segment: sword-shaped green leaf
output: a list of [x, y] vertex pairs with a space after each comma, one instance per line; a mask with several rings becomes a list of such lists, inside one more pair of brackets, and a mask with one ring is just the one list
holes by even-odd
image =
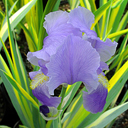
[[[35, 4], [37, 0], [32, 0], [27, 4], [25, 5], [20, 9], [13, 15], [10, 17], [11, 30], [13, 30], [17, 25], [23, 18], [34, 4]], [[7, 39], [8, 35], [8, 28], [7, 21], [2, 28], [0, 32], [0, 39], [1, 37], [4, 43], [6, 39]], [[1, 43], [0, 41], [0, 43], [0, 51], [2, 46]]]
[[128, 109], [128, 102], [127, 102], [123, 104], [109, 110], [105, 112], [96, 120], [90, 125], [85, 128], [103, 128], [104, 127], [114, 119], [122, 113]]

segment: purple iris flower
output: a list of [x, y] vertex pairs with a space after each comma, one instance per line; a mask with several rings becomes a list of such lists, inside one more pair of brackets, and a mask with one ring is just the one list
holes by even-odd
[[[82, 7], [78, 7], [69, 13], [61, 11], [52, 12], [48, 14], [45, 18], [44, 26], [48, 35], [44, 40], [44, 45], [41, 51], [33, 52], [28, 52], [28, 59], [32, 64], [40, 67], [40, 71], [32, 72], [30, 74], [30, 78], [38, 82], [32, 82], [32, 91], [35, 97], [44, 105], [54, 107], [56, 108], [60, 102], [60, 98], [56, 97], [52, 97], [49, 95], [54, 95], [54, 91], [59, 85], [64, 84], [74, 84], [75, 82], [82, 81], [87, 89], [87, 92], [83, 92], [83, 104], [85, 109], [93, 113], [101, 112], [106, 102], [108, 81], [103, 74], [102, 70], [106, 70], [109, 68], [105, 62], [110, 59], [110, 58], [115, 52], [117, 44], [116, 42], [112, 42], [109, 38], [104, 42], [100, 39], [94, 31], [89, 29], [94, 21], [94, 15], [87, 9]], [[37, 75], [42, 73], [44, 75]]]

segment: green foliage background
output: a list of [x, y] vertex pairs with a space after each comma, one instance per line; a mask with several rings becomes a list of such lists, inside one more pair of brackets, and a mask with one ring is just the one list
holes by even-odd
[[[128, 3], [128, 0], [99, 0], [99, 6], [97, 9], [95, 0], [68, 0], [71, 9], [81, 6], [86, 8], [92, 11], [95, 16], [95, 21], [91, 28], [91, 29], [96, 31], [97, 35], [103, 40], [109, 38], [113, 41], [117, 41], [120, 46], [115, 55], [107, 63], [110, 67], [109, 71], [105, 71], [106, 75], [110, 73], [113, 68], [115, 72], [110, 80], [109, 79], [110, 86], [107, 91], [109, 91], [106, 104], [102, 113], [93, 114], [85, 110], [82, 104], [82, 90], [74, 97], [77, 91], [81, 84], [81, 82], [78, 82], [68, 87], [64, 96], [62, 111], [58, 119], [46, 122], [42, 117], [39, 112], [39, 103], [32, 93], [29, 87], [30, 81], [28, 77], [27, 72], [24, 66], [20, 51], [18, 47], [17, 42], [14, 42], [12, 32], [14, 28], [23, 29], [27, 42], [30, 52], [36, 51], [42, 49], [43, 45], [43, 40], [47, 34], [43, 26], [44, 19], [45, 15], [52, 11], [57, 11], [60, 4], [60, 0], [48, 0], [47, 4], [45, 8], [43, 8], [43, 2], [40, 0], [17, 0], [19, 1], [11, 0], [3, 0], [6, 8], [6, 13], [0, 10], [0, 49], [3, 47], [6, 54], [8, 61], [9, 67], [0, 53], [0, 81], [3, 82], [8, 93], [13, 105], [17, 112], [24, 126], [19, 126], [22, 128], [55, 128], [59, 127], [68, 128], [99, 128], [103, 127], [110, 128], [114, 122], [113, 120], [122, 113], [127, 110], [128, 102], [126, 102], [128, 98], [128, 90], [125, 94], [120, 103], [117, 107], [114, 107], [120, 93], [126, 82], [128, 78], [128, 48], [127, 44], [128, 36], [128, 29], [126, 27], [128, 20], [128, 11], [125, 9]], [[4, 43], [9, 36], [11, 55], [9, 53]], [[124, 37], [122, 42], [118, 42], [122, 35]], [[37, 70], [37, 67], [34, 67], [34, 70]], [[5, 126], [0, 126], [2, 128]], [[85, 90], [85, 88], [82, 89]]]

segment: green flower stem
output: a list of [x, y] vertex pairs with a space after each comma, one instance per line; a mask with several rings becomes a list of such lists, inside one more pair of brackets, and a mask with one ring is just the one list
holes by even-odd
[[53, 128], [58, 128], [58, 118], [54, 120], [53, 121]]
[[[60, 96], [61, 98], [62, 96], [61, 101], [61, 102], [58, 107], [58, 110], [61, 110], [62, 108], [61, 109], [63, 101], [67, 87], [66, 88], [67, 84], [66, 86], [62, 86], [62, 90]], [[58, 122], [59, 128], [61, 128], [61, 117], [60, 115], [58, 119], [56, 119]]]
[[58, 110], [61, 110], [61, 108], [64, 97], [67, 87], [63, 86], [62, 85], [62, 90], [60, 96], [61, 98], [62, 96], [61, 101], [61, 102], [58, 107]]

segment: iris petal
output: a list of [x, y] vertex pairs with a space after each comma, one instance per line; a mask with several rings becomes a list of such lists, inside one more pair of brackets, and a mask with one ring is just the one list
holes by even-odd
[[98, 76], [101, 72], [102, 73], [103, 70], [109, 70], [109, 69], [108, 65], [104, 62], [101, 61], [100, 63], [100, 67], [98, 68], [97, 72]]
[[57, 108], [61, 101], [61, 97], [54, 97], [50, 96], [48, 89], [48, 86], [47, 88], [46, 84], [48, 80], [48, 77], [43, 74], [37, 74], [33, 79], [31, 83], [32, 92], [35, 97], [44, 105], [51, 107], [55, 107]]
[[69, 13], [62, 11], [55, 11], [57, 12], [48, 13], [50, 14], [46, 15], [45, 19], [44, 26], [48, 34], [48, 35], [44, 40], [44, 44], [43, 48], [46, 53], [48, 53], [51, 57], [51, 55], [55, 54], [58, 47], [63, 44], [63, 40], [69, 35], [71, 34], [82, 37], [82, 33], [78, 28], [74, 28], [72, 25], [67, 23], [69, 19]]
[[51, 56], [56, 53], [57, 48], [61, 45], [63, 44], [63, 39], [64, 41], [65, 37], [56, 35], [57, 36], [48, 36], [44, 39], [44, 43], [43, 50], [44, 48], [46, 52]]
[[57, 88], [60, 84], [65, 83], [70, 84], [70, 85], [78, 81], [82, 81], [89, 85], [90, 86], [95, 89], [97, 88], [98, 80], [97, 74], [97, 70], [100, 64], [100, 59], [99, 55], [89, 42], [85, 41], [79, 37], [71, 35], [72, 36], [67, 37], [67, 39], [65, 40], [63, 45], [59, 47], [55, 55], [52, 56], [50, 62], [46, 64], [46, 66], [48, 70], [49, 81], [47, 83], [50, 93], [51, 94], [53, 94], [54, 89]]
[[94, 37], [94, 36], [87, 39], [90, 43], [91, 41], [92, 46], [96, 49], [100, 56], [101, 61], [105, 62], [111, 58], [111, 56], [113, 56], [116, 50], [117, 44], [115, 41], [113, 42], [109, 39], [107, 38], [105, 42], [102, 41], [102, 39], [101, 41], [99, 37]]
[[56, 107], [57, 108], [61, 101], [61, 97], [53, 97], [49, 95], [47, 86], [42, 85], [44, 86], [39, 86], [33, 90], [32, 91], [33, 95], [43, 104], [50, 107]]
[[49, 61], [50, 57], [49, 59], [49, 54], [43, 49], [35, 52], [28, 52], [27, 56], [27, 60], [32, 64], [38, 66], [40, 66], [38, 64], [38, 60], [40, 60], [44, 61], [45, 64], [45, 61]]
[[82, 33], [78, 30], [80, 29], [75, 28], [70, 24], [67, 23], [69, 19], [69, 13], [65, 11], [55, 11], [57, 12], [48, 13], [50, 14], [46, 15], [44, 24], [44, 28], [45, 28], [48, 34], [48, 36], [60, 36], [65, 37], [72, 33], [73, 34], [78, 36], [82, 36]]
[[66, 29], [62, 29], [64, 25], [65, 25], [68, 20], [68, 13], [63, 11], [55, 11], [57, 12], [48, 13], [50, 14], [46, 15], [44, 24], [44, 28], [45, 28], [49, 36], [50, 33], [52, 35], [57, 33], [53, 33], [56, 32], [60, 31], [61, 33], [60, 34], [64, 33], [62, 31]]
[[87, 9], [83, 7], [80, 7], [76, 8], [69, 13], [69, 23], [73, 25], [74, 27], [79, 29], [83, 32], [85, 32], [88, 36], [92, 36], [92, 35], [96, 36], [97, 35], [95, 31], [90, 30], [90, 28], [92, 24], [93, 22], [94, 24], [94, 16], [92, 12]]
[[83, 104], [85, 109], [90, 112], [93, 113], [101, 112], [103, 109], [106, 102], [106, 98], [108, 93], [107, 89], [101, 84], [100, 83], [96, 90], [93, 91], [89, 94], [88, 92], [84, 92], [83, 90]]

